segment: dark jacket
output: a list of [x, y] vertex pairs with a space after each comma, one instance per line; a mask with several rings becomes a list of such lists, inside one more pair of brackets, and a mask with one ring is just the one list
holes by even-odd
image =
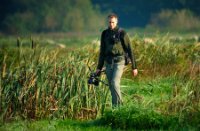
[[132, 64], [132, 69], [136, 69], [136, 63], [133, 51], [131, 47], [131, 43], [128, 35], [125, 31], [118, 27], [116, 27], [116, 28], [112, 30], [109, 28], [103, 31], [101, 35], [101, 40], [100, 51], [98, 64], [97, 69], [99, 69], [101, 70], [104, 64], [104, 61], [108, 61], [114, 57], [123, 56], [125, 56], [125, 52], [127, 52]]

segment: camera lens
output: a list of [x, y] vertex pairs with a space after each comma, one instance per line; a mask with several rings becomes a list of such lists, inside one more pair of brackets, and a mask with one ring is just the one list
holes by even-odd
[[99, 85], [99, 81], [97, 80], [95, 80], [94, 83], [95, 86], [98, 86]]

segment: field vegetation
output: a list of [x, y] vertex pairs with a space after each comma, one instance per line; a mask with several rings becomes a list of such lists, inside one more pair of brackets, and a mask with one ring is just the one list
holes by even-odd
[[[7, 38], [1, 38], [0, 59], [0, 114], [1, 122], [0, 129], [11, 128], [16, 128], [17, 124], [19, 129], [30, 129], [37, 130], [36, 123], [50, 127], [43, 130], [54, 129], [52, 130], [68, 128], [72, 130], [86, 128], [91, 129], [108, 129], [106, 130], [116, 129], [200, 129], [200, 89], [200, 46], [199, 39], [181, 39], [175, 38], [168, 34], [163, 35], [155, 34], [150, 38], [143, 37], [136, 35], [131, 39], [137, 60], [139, 75], [134, 79], [130, 73], [130, 65], [126, 67], [123, 76], [121, 85], [124, 102], [121, 107], [114, 109], [111, 108], [110, 93], [108, 87], [102, 83], [97, 87], [93, 85], [88, 85], [88, 79], [90, 73], [89, 66], [93, 71], [96, 68], [99, 48], [98, 39], [92, 42], [92, 40], [79, 41], [51, 38], [53, 39], [31, 37]], [[106, 82], [105, 76], [103, 73], [100, 79]], [[80, 45], [75, 48], [71, 45], [77, 45], [80, 41]], [[75, 122], [75, 120], [81, 120], [84, 122]], [[16, 122], [9, 126], [12, 121]], [[69, 119], [74, 120], [75, 124], [71, 121]]]

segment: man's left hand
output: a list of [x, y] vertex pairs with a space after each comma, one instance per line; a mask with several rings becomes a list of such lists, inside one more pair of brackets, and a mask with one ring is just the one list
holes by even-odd
[[137, 69], [133, 69], [132, 71], [132, 75], [135, 76], [137, 76], [138, 72], [138, 70]]

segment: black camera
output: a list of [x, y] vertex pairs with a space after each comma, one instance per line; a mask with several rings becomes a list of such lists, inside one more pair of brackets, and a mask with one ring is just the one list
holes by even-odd
[[92, 84], [96, 86], [100, 85], [99, 84], [99, 78], [98, 77], [99, 75], [95, 73], [91, 73], [89, 79], [88, 80], [88, 84]]

